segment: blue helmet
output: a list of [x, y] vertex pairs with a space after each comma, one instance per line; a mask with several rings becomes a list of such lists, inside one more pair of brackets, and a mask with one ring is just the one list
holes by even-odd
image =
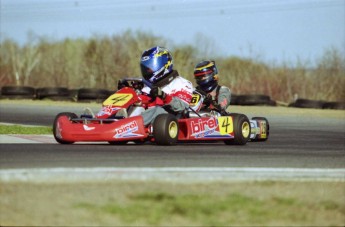
[[195, 66], [194, 72], [194, 76], [196, 80], [196, 82], [200, 88], [201, 89], [206, 92], [210, 92], [218, 86], [218, 71], [214, 61], [202, 61]]
[[140, 63], [141, 71], [143, 78], [153, 84], [155, 84], [160, 81], [166, 78], [173, 70], [173, 62], [172, 57], [170, 53], [167, 49], [162, 47], [157, 46], [143, 52]]

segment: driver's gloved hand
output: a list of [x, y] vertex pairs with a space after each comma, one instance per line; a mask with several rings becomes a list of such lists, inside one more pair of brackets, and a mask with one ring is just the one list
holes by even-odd
[[118, 83], [117, 89], [119, 90], [125, 87], [128, 87], [129, 85], [127, 81], [125, 80], [119, 80]]
[[222, 109], [221, 108], [220, 114], [223, 116], [228, 116], [229, 114], [226, 110]]
[[150, 96], [154, 99], [158, 97], [162, 99], [165, 99], [166, 95], [166, 93], [164, 93], [160, 87], [153, 86], [155, 87], [152, 87], [150, 92]]
[[203, 105], [210, 106], [208, 105], [212, 104], [212, 96], [209, 94], [207, 94], [204, 99], [203, 103], [205, 104]]

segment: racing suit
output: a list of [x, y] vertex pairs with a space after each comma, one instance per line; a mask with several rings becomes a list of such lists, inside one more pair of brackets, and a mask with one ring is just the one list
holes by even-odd
[[[178, 75], [176, 71], [172, 71], [175, 75], [173, 79], [169, 83], [164, 85], [159, 88], [166, 94], [164, 99], [156, 98], [156, 101], [151, 100], [150, 94], [151, 88], [145, 85], [142, 90], [143, 95], [139, 96], [142, 100], [144, 105], [147, 104], [147, 108], [142, 114], [143, 120], [145, 126], [153, 123], [154, 119], [160, 114], [164, 113], [172, 112], [177, 114], [182, 112], [186, 110], [189, 106], [192, 97], [193, 87], [192, 83], [184, 78]], [[155, 102], [149, 103], [151, 101]]]
[[231, 91], [228, 87], [224, 86], [220, 86], [218, 85], [215, 89], [210, 92], [206, 94], [197, 87], [196, 90], [206, 95], [206, 97], [201, 108], [201, 110], [215, 110], [219, 111], [223, 116], [224, 112], [225, 114], [227, 109], [230, 104], [231, 98]]

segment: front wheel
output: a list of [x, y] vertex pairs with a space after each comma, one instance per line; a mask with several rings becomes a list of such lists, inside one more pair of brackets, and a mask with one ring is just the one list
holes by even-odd
[[70, 120], [74, 118], [77, 118], [77, 115], [74, 113], [66, 112], [62, 112], [64, 113], [59, 113], [55, 118], [53, 125], [53, 131], [54, 137], [57, 142], [61, 144], [71, 144], [75, 142], [73, 141], [69, 141], [63, 140], [61, 133], [61, 128], [59, 124], [59, 119], [63, 117], [67, 117]]
[[153, 134], [156, 144], [161, 145], [175, 145], [177, 142], [179, 129], [178, 128], [178, 122], [177, 118], [173, 115], [169, 114], [159, 114], [154, 121], [153, 126]]
[[251, 131], [250, 122], [247, 116], [243, 114], [238, 114], [232, 113], [234, 114], [229, 114], [233, 119], [234, 135], [234, 139], [228, 140], [224, 140], [224, 143], [228, 145], [245, 145], [248, 141], [249, 140]]

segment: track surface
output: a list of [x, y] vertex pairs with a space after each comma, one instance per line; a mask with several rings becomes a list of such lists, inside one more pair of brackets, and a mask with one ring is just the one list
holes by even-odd
[[[289, 117], [269, 115], [264, 115], [270, 122], [270, 137], [268, 141], [263, 143], [249, 143], [245, 146], [228, 146], [221, 143], [187, 144], [178, 144], [177, 146], [165, 147], [150, 144], [138, 145], [113, 146], [106, 144], [77, 144], [71, 145], [49, 144], [0, 144], [0, 169], [34, 168], [73, 167], [229, 167], [298, 168], [345, 168], [345, 124], [344, 119], [315, 118], [311, 117]], [[0, 122], [45, 125], [51, 125], [56, 113], [70, 111], [80, 114], [80, 107], [67, 107], [31, 106], [23, 106], [8, 104], [0, 104]]]

